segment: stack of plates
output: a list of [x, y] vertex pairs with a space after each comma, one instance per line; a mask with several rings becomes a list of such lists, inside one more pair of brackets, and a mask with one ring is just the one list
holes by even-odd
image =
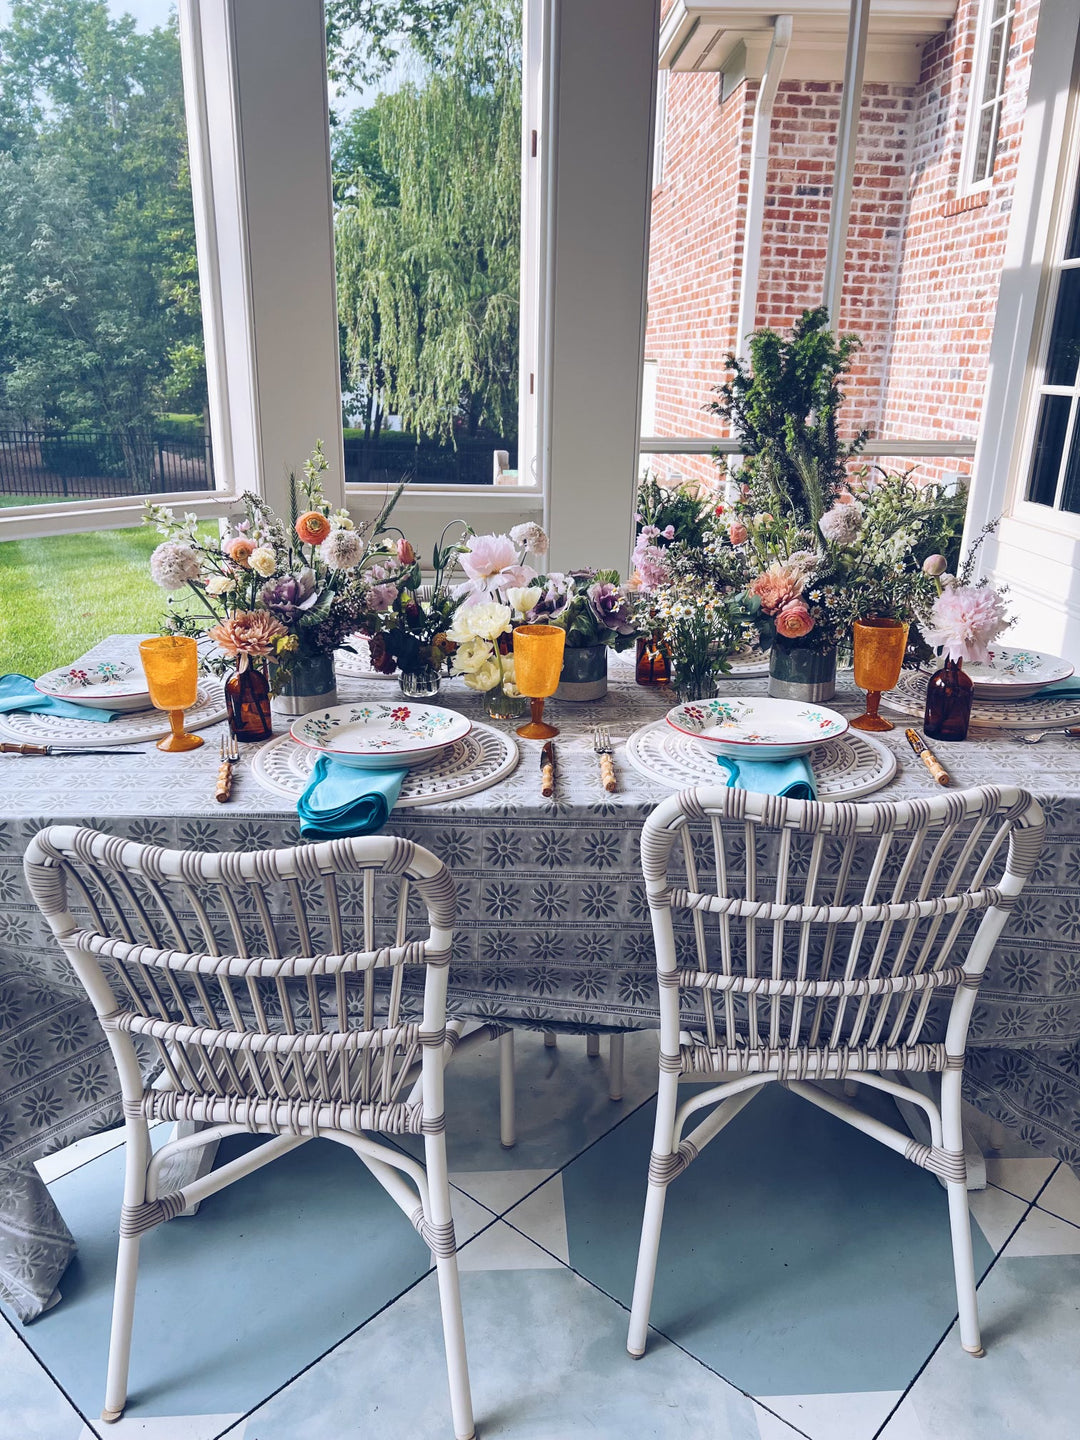
[[725, 697], [685, 703], [672, 709], [666, 717], [667, 724], [681, 734], [694, 740], [710, 754], [764, 761], [780, 760], [808, 753], [814, 747], [839, 737], [849, 731], [848, 721], [837, 712], [819, 705], [768, 697], [737, 698]]
[[118, 656], [114, 659], [78, 660], [71, 666], [50, 671], [35, 681], [35, 688], [46, 696], [95, 709], [104, 709], [121, 713], [133, 712], [153, 708], [142, 667]]
[[375, 770], [408, 768], [426, 763], [469, 733], [472, 723], [460, 713], [439, 706], [419, 704], [401, 699], [392, 702], [374, 701], [353, 702], [310, 713], [293, 722], [289, 732], [295, 741], [350, 768]]
[[[1049, 685], [1070, 678], [1074, 673], [1074, 667], [1061, 658], [1033, 650], [1001, 646], [990, 651], [986, 663], [964, 663], [964, 671], [972, 681], [975, 697], [994, 701], [1023, 699], [1031, 697]], [[936, 662], [933, 667], [923, 666], [927, 676], [940, 668]]]

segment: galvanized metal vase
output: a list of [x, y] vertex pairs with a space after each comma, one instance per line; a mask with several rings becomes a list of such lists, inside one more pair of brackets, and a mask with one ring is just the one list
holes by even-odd
[[337, 694], [333, 652], [305, 656], [296, 656], [289, 667], [287, 678], [276, 677], [271, 705], [276, 713], [293, 717], [337, 704]]
[[777, 637], [771, 646], [768, 694], [773, 697], [812, 703], [824, 703], [835, 696], [837, 654], [835, 646], [823, 651], [810, 647], [796, 645]]
[[602, 644], [565, 648], [560, 682], [555, 692], [555, 699], [563, 701], [584, 702], [602, 699], [607, 696], [607, 646]]

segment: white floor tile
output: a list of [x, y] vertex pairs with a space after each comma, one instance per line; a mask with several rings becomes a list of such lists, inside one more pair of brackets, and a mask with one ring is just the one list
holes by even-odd
[[451, 1183], [497, 1214], [502, 1215], [531, 1191], [544, 1183], [555, 1172], [549, 1169], [508, 1169], [489, 1171], [457, 1171], [450, 1174]]
[[123, 1143], [125, 1133], [123, 1125], [77, 1141], [34, 1162], [35, 1167], [45, 1184], [49, 1184], [98, 1156], [115, 1148]]
[[500, 1219], [462, 1248], [458, 1257], [459, 1270], [471, 1272], [501, 1270], [562, 1269], [560, 1261], [547, 1253]]
[[1080, 1228], [1034, 1207], [1015, 1236], [1002, 1252], [1002, 1257], [1010, 1259], [1021, 1257], [1080, 1255]]
[[986, 1163], [988, 1182], [1025, 1200], [1033, 1200], [1058, 1165], [1055, 1160], [1044, 1158], [998, 1158], [988, 1157]]
[[548, 1183], [522, 1201], [507, 1217], [511, 1223], [525, 1232], [538, 1244], [544, 1247], [565, 1264], [569, 1265], [569, 1252], [565, 1206], [561, 1175], [556, 1175]]
[[1050, 1183], [1039, 1197], [1038, 1207], [1080, 1226], [1080, 1180], [1067, 1165], [1062, 1163]]
[[[760, 1403], [813, 1440], [871, 1440], [902, 1397], [903, 1391], [876, 1391], [841, 1394], [815, 1394], [784, 1396], [759, 1396]], [[762, 1440], [781, 1440], [790, 1435], [790, 1429], [767, 1415], [759, 1413], [758, 1423]]]
[[1028, 1202], [1011, 1193], [991, 1185], [984, 1190], [968, 1192], [969, 1209], [988, 1242], [995, 1252], [1000, 1252], [1011, 1234], [1028, 1209]]

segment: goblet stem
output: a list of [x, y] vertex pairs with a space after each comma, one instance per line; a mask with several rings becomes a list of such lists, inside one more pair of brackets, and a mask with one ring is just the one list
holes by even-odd
[[879, 708], [882, 691], [868, 691], [866, 695], [866, 710], [865, 714], [851, 721], [853, 727], [864, 731], [879, 732], [889, 731], [895, 728], [893, 724], [879, 715]]
[[186, 732], [184, 726], [184, 717], [185, 713], [183, 709], [173, 709], [168, 712], [171, 726], [171, 734], [156, 743], [158, 749], [168, 752], [182, 752], [197, 748], [204, 743], [203, 738]]
[[531, 697], [531, 722], [518, 728], [516, 733], [524, 738], [537, 739], [548, 739], [558, 735], [559, 730], [542, 720], [544, 697]]

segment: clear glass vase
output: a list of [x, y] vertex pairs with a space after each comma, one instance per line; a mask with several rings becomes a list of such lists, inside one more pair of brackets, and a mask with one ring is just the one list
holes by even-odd
[[527, 713], [528, 699], [518, 693], [507, 695], [503, 685], [499, 684], [486, 693], [486, 701], [489, 717], [494, 720], [518, 720]]
[[399, 676], [399, 686], [403, 696], [416, 700], [431, 698], [439, 694], [441, 682], [441, 671], [431, 666], [426, 666], [415, 670], [402, 671]]
[[714, 698], [717, 693], [717, 677], [713, 671], [685, 673], [680, 673], [677, 666], [672, 680], [679, 704]]

